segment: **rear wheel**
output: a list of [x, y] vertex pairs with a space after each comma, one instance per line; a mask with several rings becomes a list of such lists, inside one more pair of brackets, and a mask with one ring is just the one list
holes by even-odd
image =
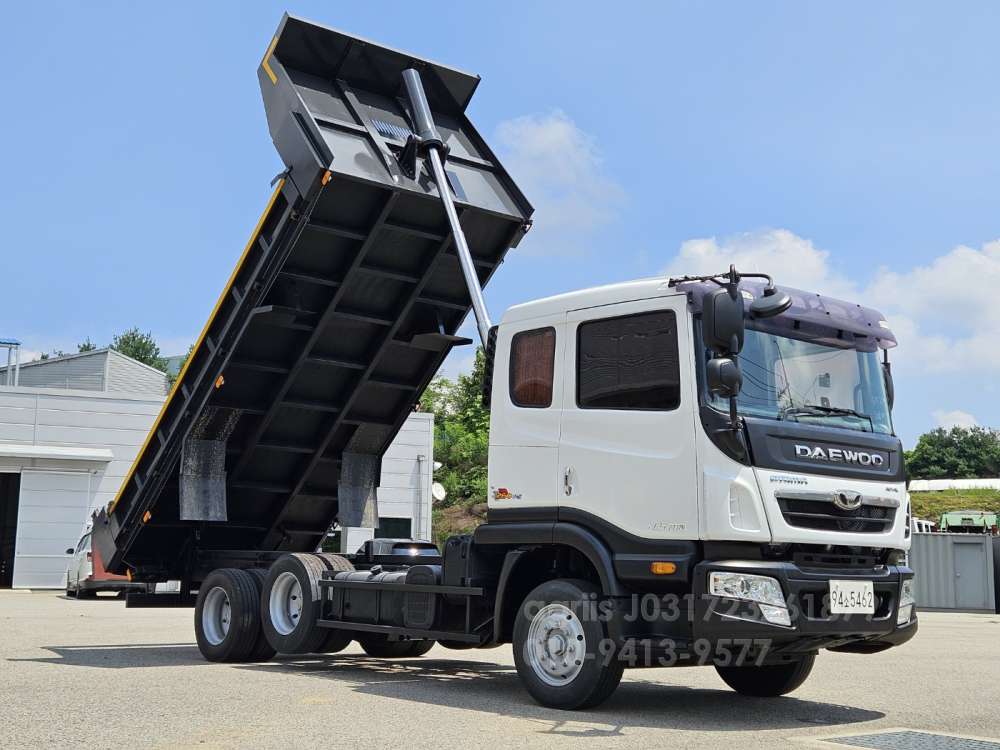
[[[328, 654], [338, 653], [347, 647], [354, 639], [356, 635], [353, 631], [329, 628], [325, 639], [315, 653]], [[329, 553], [316, 553], [315, 555], [325, 566], [328, 571], [339, 572], [352, 572], [356, 569], [348, 559], [340, 555]]]
[[200, 588], [195, 609], [195, 631], [199, 649], [204, 657], [210, 661], [223, 662], [239, 662], [247, 659], [253, 651], [260, 631], [259, 592], [256, 580], [248, 571], [230, 568], [215, 570], [207, 576]]
[[[275, 654], [275, 650], [270, 644], [267, 639], [262, 626], [259, 628], [257, 637], [254, 645], [247, 659], [253, 662], [261, 662], [270, 660]], [[263, 594], [264, 586], [268, 571], [262, 568], [256, 568], [249, 571], [253, 578], [256, 585], [257, 593], [258, 607]]]
[[317, 556], [303, 553], [284, 555], [272, 565], [265, 580], [260, 605], [260, 615], [264, 632], [269, 643], [278, 653], [295, 654], [316, 653], [328, 639], [328, 630], [317, 626], [321, 597], [319, 583], [326, 566]]
[[811, 672], [815, 659], [815, 654], [809, 654], [790, 662], [776, 665], [716, 667], [718, 673], [725, 683], [737, 692], [743, 695], [759, 697], [774, 697], [784, 695], [793, 691], [802, 685]]
[[368, 655], [379, 658], [409, 658], [422, 656], [432, 649], [435, 642], [427, 640], [406, 640], [390, 641], [387, 636], [379, 634], [361, 635], [358, 639], [361, 646]]
[[596, 613], [594, 602], [601, 592], [594, 584], [581, 580], [567, 579], [545, 582], [529, 593], [518, 612], [513, 631], [514, 658], [518, 673], [530, 694], [544, 706], [565, 709], [578, 709], [596, 706], [608, 698], [618, 686], [625, 666], [610, 645], [606, 624]]

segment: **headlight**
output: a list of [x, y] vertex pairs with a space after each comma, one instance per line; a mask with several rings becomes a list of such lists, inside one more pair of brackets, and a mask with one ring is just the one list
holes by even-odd
[[709, 591], [711, 595], [756, 603], [764, 619], [769, 623], [786, 627], [791, 626], [791, 618], [784, 599], [780, 583], [775, 578], [750, 574], [723, 572], [712, 572], [710, 576]]
[[898, 611], [896, 625], [904, 625], [908, 623], [911, 617], [913, 605], [906, 605], [900, 607]]
[[765, 619], [772, 624], [787, 626], [791, 626], [791, 620], [789, 611], [783, 606], [776, 606], [764, 604], [757, 605]]
[[908, 578], [903, 580], [901, 588], [900, 599], [900, 607], [915, 604], [914, 591], [914, 578]]
[[750, 574], [723, 572], [711, 572], [710, 577], [709, 593], [716, 596], [755, 602], [785, 608], [786, 605], [779, 582], [774, 578]]

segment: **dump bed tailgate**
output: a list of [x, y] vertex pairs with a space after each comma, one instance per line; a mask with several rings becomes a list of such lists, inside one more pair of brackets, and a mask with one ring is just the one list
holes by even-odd
[[455, 335], [471, 304], [435, 185], [421, 158], [410, 177], [404, 150], [411, 126], [400, 73], [409, 66], [420, 70], [436, 122], [449, 149], [446, 170], [480, 281], [484, 284], [527, 229], [532, 209], [464, 114], [479, 78], [286, 15], [258, 70], [271, 137], [287, 167], [212, 314], [114, 502], [96, 515], [94, 539], [110, 569], [148, 580], [177, 577], [193, 581], [199, 558], [221, 552], [312, 550], [342, 510], [338, 497], [352, 486], [344, 455], [381, 457], [452, 346], [466, 342]]

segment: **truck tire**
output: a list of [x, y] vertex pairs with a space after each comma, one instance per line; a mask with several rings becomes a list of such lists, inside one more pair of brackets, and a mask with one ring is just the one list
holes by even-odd
[[728, 686], [742, 695], [760, 697], [775, 697], [787, 694], [800, 687], [809, 675], [815, 660], [815, 654], [808, 654], [792, 662], [772, 665], [752, 666], [715, 666], [718, 674]]
[[303, 553], [296, 553], [282, 556], [271, 566], [266, 577], [260, 602], [260, 619], [267, 640], [277, 653], [304, 654], [317, 652], [327, 639], [328, 631], [317, 626], [321, 596], [319, 582], [326, 567], [316, 555]]
[[604, 701], [617, 689], [625, 666], [613, 649], [602, 648], [601, 643], [610, 643], [606, 623], [595, 615], [594, 599], [601, 594], [600, 588], [589, 582], [575, 579], [559, 579], [543, 583], [528, 594], [517, 613], [513, 631], [513, 648], [515, 664], [522, 682], [535, 700], [547, 707], [571, 710], [594, 707]]
[[315, 553], [315, 556], [321, 560], [328, 570], [338, 572], [351, 572], [355, 571], [354, 565], [345, 557], [331, 553]]
[[[353, 631], [330, 628], [326, 630], [328, 635], [315, 653], [326, 654], [338, 653], [343, 650], [355, 639], [356, 635]], [[320, 559], [328, 571], [339, 572], [352, 572], [356, 569], [348, 559], [340, 555], [329, 553], [315, 553], [316, 557]]]
[[359, 636], [358, 640], [362, 648], [368, 655], [378, 658], [410, 658], [422, 656], [432, 649], [436, 642], [428, 640], [408, 640], [390, 641], [387, 636], [380, 634], [367, 634]]
[[[248, 661], [253, 662], [261, 662], [268, 661], [273, 658], [276, 652], [267, 639], [262, 626], [261, 625], [255, 643], [248, 657]], [[264, 568], [254, 568], [249, 571], [253, 577], [257, 588], [258, 606], [259, 608], [259, 602], [262, 597], [268, 570]]]
[[256, 580], [248, 571], [232, 568], [214, 570], [205, 579], [200, 588], [195, 609], [195, 632], [199, 650], [207, 660], [218, 662], [239, 662], [247, 659], [254, 647], [260, 631], [259, 595]]

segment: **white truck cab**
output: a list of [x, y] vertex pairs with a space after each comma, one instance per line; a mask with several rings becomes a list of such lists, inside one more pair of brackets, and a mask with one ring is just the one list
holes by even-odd
[[[744, 380], [737, 401], [747, 449], [739, 456], [716, 436], [728, 406], [704, 385], [705, 347], [698, 332], [704, 283], [672, 284], [668, 279], [653, 278], [584, 290], [521, 304], [506, 311], [497, 330], [492, 381], [488, 500], [492, 518], [529, 509], [535, 517], [547, 509], [561, 518], [590, 516], [640, 538], [787, 544], [854, 545], [905, 550], [910, 546], [899, 442], [892, 433], [885, 374], [876, 351], [896, 343], [879, 314], [854, 305], [848, 307], [868, 315], [860, 324], [833, 315], [847, 304], [788, 289], [795, 299], [831, 307], [825, 326], [803, 327], [803, 315], [816, 316], [815, 309], [794, 305], [778, 319], [751, 322], [739, 359]], [[863, 326], [867, 333], [843, 330], [845, 325]]]

